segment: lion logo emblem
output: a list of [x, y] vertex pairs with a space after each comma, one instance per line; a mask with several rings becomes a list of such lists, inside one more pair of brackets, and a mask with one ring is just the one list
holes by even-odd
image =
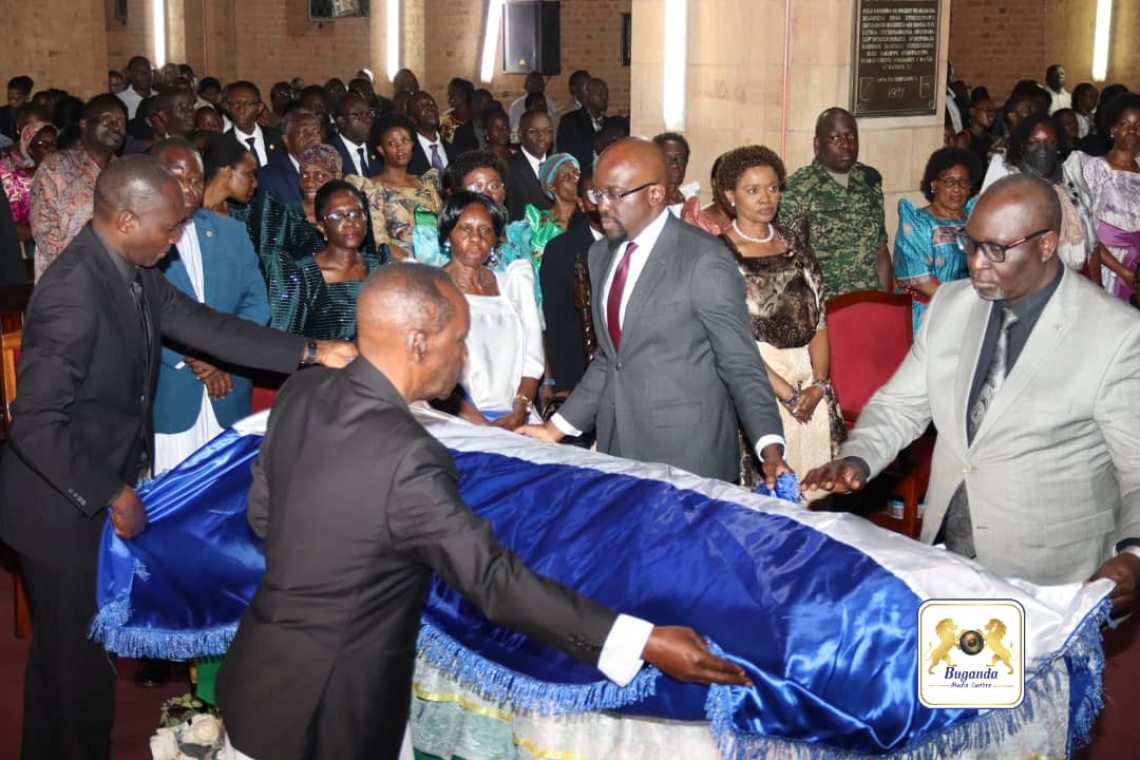
[[994, 654], [988, 667], [995, 667], [999, 662], [1004, 664], [1011, 675], [1015, 672], [1012, 662], [1012, 653], [1004, 642], [1007, 630], [1003, 622], [995, 618], [987, 623], [983, 630], [983, 634], [986, 645]]
[[950, 654], [955, 648], [959, 648], [959, 637], [956, 625], [952, 619], [947, 618], [940, 621], [935, 627], [935, 632], [938, 639], [938, 644], [928, 646], [928, 654], [927, 658], [930, 664], [927, 673], [933, 675], [937, 665], [941, 662], [948, 666], [953, 666]]

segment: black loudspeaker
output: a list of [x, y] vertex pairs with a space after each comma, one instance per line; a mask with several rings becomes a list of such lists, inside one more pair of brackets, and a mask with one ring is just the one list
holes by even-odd
[[534, 71], [550, 76], [560, 74], [560, 3], [548, 0], [522, 2], [506, 2], [504, 6], [503, 27], [503, 73], [524, 74]]

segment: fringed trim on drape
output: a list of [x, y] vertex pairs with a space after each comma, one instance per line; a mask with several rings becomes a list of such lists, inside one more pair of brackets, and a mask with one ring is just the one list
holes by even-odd
[[[1041, 660], [1027, 677], [1023, 702], [1017, 708], [984, 710], [974, 717], [925, 737], [918, 737], [909, 745], [885, 754], [910, 760], [934, 760], [966, 754], [968, 750], [998, 745], [1021, 731], [1034, 721], [1038, 703], [1055, 699], [1058, 690], [1065, 686], [1066, 674], [1070, 693], [1068, 756], [1088, 743], [1090, 732], [1103, 706], [1102, 685], [1104, 658], [1101, 642], [1101, 628], [1108, 617], [1111, 607], [1107, 598], [1089, 613], [1058, 652]], [[731, 687], [714, 685], [710, 689], [705, 708], [722, 760], [748, 760], [752, 758], [771, 760], [851, 760], [863, 754], [820, 744], [739, 732], [732, 720], [736, 702], [732, 697]], [[717, 654], [723, 654], [715, 644], [710, 643], [710, 650]]]
[[609, 681], [601, 681], [585, 684], [563, 684], [543, 682], [495, 663], [468, 649], [431, 624], [422, 622], [417, 647], [419, 655], [432, 665], [488, 700], [509, 704], [516, 710], [549, 715], [604, 711], [628, 706], [654, 695], [660, 671], [651, 667], [643, 668], [629, 685], [622, 687]]
[[128, 600], [120, 599], [105, 605], [97, 614], [89, 629], [88, 636], [109, 651], [120, 656], [135, 658], [145, 657], [169, 660], [182, 660], [208, 655], [224, 655], [237, 630], [237, 624], [197, 631], [175, 631], [128, 626], [132, 611]]

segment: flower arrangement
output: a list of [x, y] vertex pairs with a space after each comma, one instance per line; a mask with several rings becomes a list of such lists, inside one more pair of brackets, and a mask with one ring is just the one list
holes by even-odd
[[150, 748], [153, 760], [217, 760], [223, 747], [223, 726], [216, 709], [188, 693], [168, 700], [162, 706], [161, 724], [150, 740]]

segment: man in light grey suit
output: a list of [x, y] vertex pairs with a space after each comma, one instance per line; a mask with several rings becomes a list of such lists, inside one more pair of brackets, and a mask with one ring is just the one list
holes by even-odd
[[939, 289], [909, 354], [892, 379], [870, 401], [841, 451], [844, 457], [807, 474], [804, 489], [854, 490], [880, 471], [932, 421], [938, 430], [922, 536], [927, 544], [945, 539], [949, 549], [973, 558], [995, 573], [1048, 585], [1105, 577], [1117, 582], [1111, 599], [1117, 612], [1130, 608], [1135, 599], [1140, 548], [1140, 316], [1060, 264], [1055, 254], [1062, 212], [1052, 187], [1027, 175], [1014, 175], [994, 184], [979, 200], [958, 242], [967, 256], [971, 280], [946, 284]]
[[791, 472], [783, 458], [782, 426], [768, 378], [751, 331], [745, 303], [744, 282], [729, 251], [716, 239], [668, 214], [665, 204], [665, 166], [660, 147], [643, 138], [628, 138], [610, 145], [596, 161], [594, 195], [607, 239], [596, 242], [588, 252], [591, 281], [598, 284], [592, 306], [599, 347], [593, 364], [557, 414], [543, 426], [524, 426], [518, 431], [551, 442], [596, 426], [598, 450], [626, 458], [670, 464], [702, 476], [736, 482], [739, 477], [737, 430], [740, 425], [757, 452], [770, 488], [780, 472]]

